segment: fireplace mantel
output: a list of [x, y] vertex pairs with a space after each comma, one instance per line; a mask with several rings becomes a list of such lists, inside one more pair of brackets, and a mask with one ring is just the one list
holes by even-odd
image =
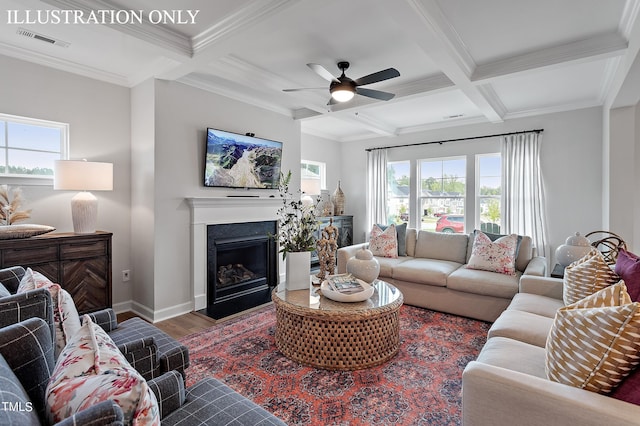
[[[282, 206], [282, 199], [278, 196], [273, 197], [186, 197], [185, 200], [191, 209], [191, 241], [193, 306], [195, 310], [205, 309], [207, 302], [206, 285], [207, 251], [207, 225], [218, 224], [252, 222], [271, 220], [276, 220], [278, 208]], [[283, 270], [281, 265], [279, 270]]]

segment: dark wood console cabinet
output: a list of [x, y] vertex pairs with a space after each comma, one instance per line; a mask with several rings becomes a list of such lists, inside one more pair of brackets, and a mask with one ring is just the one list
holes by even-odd
[[94, 234], [52, 233], [25, 239], [0, 240], [0, 268], [15, 266], [29, 267], [41, 273], [70, 293], [80, 314], [111, 307], [112, 303], [112, 288], [111, 245], [112, 233], [99, 231]]

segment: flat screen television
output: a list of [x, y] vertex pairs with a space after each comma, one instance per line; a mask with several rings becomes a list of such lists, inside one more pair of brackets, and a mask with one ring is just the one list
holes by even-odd
[[207, 131], [204, 185], [209, 187], [277, 189], [281, 166], [282, 142], [275, 141], [208, 128]]

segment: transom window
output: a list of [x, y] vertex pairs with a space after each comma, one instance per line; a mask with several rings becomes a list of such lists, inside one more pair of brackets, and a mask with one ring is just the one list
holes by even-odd
[[33, 177], [53, 177], [53, 165], [55, 160], [67, 159], [68, 135], [68, 124], [8, 115], [0, 113], [0, 176], [28, 178]]

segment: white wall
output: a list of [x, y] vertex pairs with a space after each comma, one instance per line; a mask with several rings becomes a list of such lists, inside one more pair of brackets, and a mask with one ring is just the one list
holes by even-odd
[[[216, 197], [249, 192], [245, 190], [210, 188], [203, 187], [203, 175], [206, 127], [212, 127], [239, 133], [253, 132], [256, 136], [283, 142], [283, 170], [293, 170], [293, 185], [299, 187], [300, 177], [300, 124], [288, 117], [175, 82], [156, 80], [155, 84], [155, 124], [154, 189], [148, 188], [154, 192], [154, 235], [152, 241], [136, 241], [140, 248], [154, 253], [153, 277], [138, 277], [147, 289], [154, 288], [153, 306], [147, 306], [153, 313], [155, 320], [190, 311], [192, 298], [190, 283], [191, 256], [190, 251], [190, 211], [184, 197]], [[271, 190], [251, 190], [253, 194], [263, 196], [277, 193]], [[133, 227], [137, 226], [135, 217]]]
[[[602, 111], [600, 107], [512, 120], [497, 124], [472, 125], [443, 129], [391, 138], [380, 138], [342, 144], [342, 158], [349, 158], [349, 162], [343, 162], [341, 175], [345, 176], [343, 188], [350, 205], [350, 212], [354, 214], [354, 241], [362, 242], [371, 224], [366, 223], [366, 157], [365, 148], [378, 146], [397, 145], [469, 137], [499, 133], [544, 128], [542, 135], [541, 159], [546, 195], [550, 253], [554, 253], [556, 248], [569, 236], [578, 231], [584, 233], [600, 229], [602, 222]], [[389, 151], [389, 158], [398, 159], [405, 153], [416, 158], [441, 157], [473, 149], [487, 142], [465, 141], [411, 148], [403, 148], [399, 152]]]
[[[341, 142], [339, 142], [303, 133], [301, 136], [301, 159], [304, 160], [322, 162], [326, 164], [326, 188], [332, 195], [337, 187], [339, 181], [341, 181], [341, 188], [343, 188], [342, 166]], [[345, 208], [345, 214], [350, 214], [348, 199], [346, 199]]]
[[[113, 232], [113, 304], [130, 300], [133, 282], [126, 284], [121, 282], [121, 270], [130, 269], [130, 167], [130, 106], [129, 89], [41, 66], [0, 55], [0, 112], [15, 115], [67, 123], [70, 125], [70, 153], [72, 159], [112, 162], [114, 166], [114, 190], [110, 192], [95, 192], [99, 202], [98, 229]], [[59, 232], [73, 232], [70, 207], [70, 201], [75, 193], [68, 191], [53, 191], [52, 184], [32, 186], [21, 184], [27, 201], [25, 207], [33, 210], [30, 222], [55, 226]], [[12, 180], [0, 179], [1, 184], [13, 184]]]

